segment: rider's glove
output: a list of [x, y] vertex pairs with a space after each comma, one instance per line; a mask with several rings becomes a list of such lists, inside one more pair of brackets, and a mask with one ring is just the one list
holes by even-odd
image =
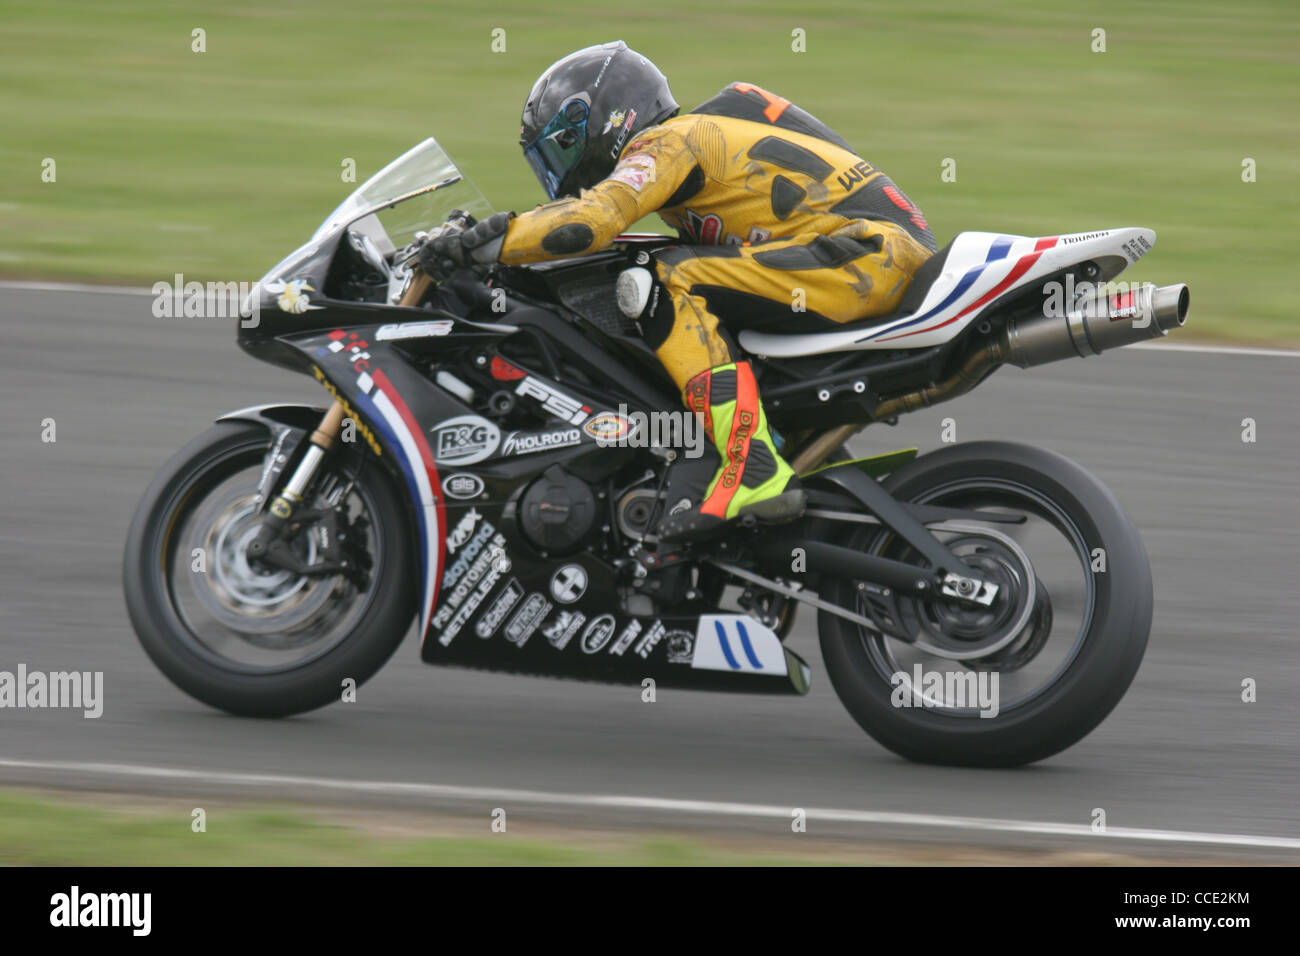
[[459, 268], [475, 264], [486, 265], [497, 261], [509, 221], [514, 216], [514, 212], [499, 212], [460, 231], [445, 232], [427, 241], [420, 252], [420, 263], [423, 270], [432, 276], [447, 275]]

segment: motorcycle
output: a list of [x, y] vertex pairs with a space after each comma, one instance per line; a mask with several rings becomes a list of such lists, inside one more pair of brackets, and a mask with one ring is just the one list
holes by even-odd
[[1041, 238], [964, 231], [919, 269], [897, 313], [818, 332], [747, 328], [737, 338], [753, 365], [774, 434], [809, 494], [806, 515], [787, 525], [734, 524], [715, 539], [667, 547], [655, 535], [672, 469], [692, 467], [680, 430], [654, 434], [655, 416], [683, 415], [676, 391], [618, 301], [669, 236], [626, 234], [604, 253], [522, 267], [497, 266], [428, 276], [418, 265], [422, 242], [492, 211], [435, 140], [427, 138], [355, 190], [304, 245], [270, 270], [246, 300], [237, 342], [252, 357], [316, 379], [329, 405], [265, 404], [229, 412], [172, 458], [146, 490], [127, 535], [123, 575], [127, 609], [144, 650], [169, 679], [199, 701], [236, 714], [271, 718], [321, 708], [376, 673], [416, 622], [424, 663], [598, 681], [761, 693], [807, 694], [811, 668], [786, 643], [801, 605], [814, 612], [829, 682], [855, 722], [885, 747], [915, 762], [1004, 767], [1039, 760], [1067, 748], [1094, 729], [1120, 700], [1140, 666], [1152, 620], [1151, 570], [1136, 527], [1111, 492], [1080, 466], [1044, 448], [989, 441], [852, 458], [845, 443], [861, 429], [969, 392], [1005, 363], [1026, 368], [1159, 337], [1185, 323], [1190, 299], [1185, 284], [1112, 293], [1106, 284], [1152, 247], [1154, 232], [1134, 227]]

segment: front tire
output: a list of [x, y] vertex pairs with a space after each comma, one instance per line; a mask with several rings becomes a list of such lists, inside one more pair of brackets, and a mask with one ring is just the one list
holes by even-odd
[[[827, 600], [872, 616], [889, 635], [823, 612], [819, 616], [820, 643], [833, 687], [853, 718], [874, 739], [897, 754], [918, 762], [963, 766], [1008, 767], [1040, 760], [1066, 749], [1092, 731], [1119, 702], [1138, 670], [1149, 634], [1153, 599], [1149, 562], [1136, 528], [1111, 491], [1083, 468], [1056, 453], [1018, 444], [984, 441], [950, 447], [918, 458], [887, 478], [883, 484], [898, 500], [1015, 513], [1019, 501], [1030, 520], [1060, 532], [1058, 571], [1063, 582], [1079, 567], [1078, 589], [1040, 578], [1034, 551], [1049, 536], [989, 522], [1004, 537], [1026, 534], [1034, 545], [999, 547], [993, 537], [968, 552], [1001, 574], [1007, 596], [1022, 578], [1038, 583], [1021, 607], [1008, 606], [1001, 620], [1007, 635], [995, 632], [996, 609], [953, 610], [949, 606], [875, 594], [864, 602], [862, 584], [836, 578], [822, 593]], [[986, 674], [986, 686], [999, 687], [1010, 678], [1015, 689], [994, 716], [983, 717], [957, 699], [912, 691], [920, 674], [926, 687], [937, 686], [920, 666], [922, 660], [937, 661], [971, 683]], [[839, 543], [918, 563], [920, 558], [886, 528], [858, 527]], [[1016, 554], [1028, 555], [1034, 572], [1019, 577], [1014, 569]], [[939, 655], [930, 658], [899, 636], [921, 634], [923, 647]], [[987, 655], [981, 647], [981, 626], [986, 627]], [[1042, 687], [1027, 679], [1041, 670]], [[1017, 621], [1023, 636], [1009, 639]], [[953, 540], [979, 541], [977, 534]]]
[[[145, 652], [169, 679], [188, 694], [213, 707], [243, 716], [278, 717], [309, 711], [341, 698], [347, 678], [359, 686], [376, 672], [400, 644], [414, 615], [416, 599], [411, 574], [414, 548], [396, 483], [371, 460], [346, 461], [350, 474], [330, 472], [345, 463], [340, 451], [322, 465], [322, 481], [338, 480], [340, 507], [357, 515], [353, 536], [363, 538], [370, 564], [363, 586], [348, 579], [299, 576], [251, 565], [242, 549], [257, 525], [256, 475], [272, 440], [265, 427], [249, 422], [222, 422], [211, 428], [175, 455], [146, 490], [129, 529], [123, 563], [123, 584], [128, 613]], [[305, 532], [295, 544], [306, 558], [314, 556], [312, 534]]]

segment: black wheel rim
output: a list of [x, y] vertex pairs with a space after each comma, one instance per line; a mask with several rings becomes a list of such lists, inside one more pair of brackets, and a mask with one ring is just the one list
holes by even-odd
[[[317, 484], [323, 493], [339, 493], [351, 516], [365, 516], [365, 539], [357, 544], [373, 561], [364, 589], [341, 576], [309, 578], [248, 563], [243, 550], [256, 528], [259, 505], [255, 498], [260, 468], [269, 440], [233, 447], [207, 462], [171, 500], [154, 569], [176, 626], [175, 631], [188, 651], [222, 670], [244, 674], [270, 675], [298, 670], [336, 649], [347, 639], [372, 604], [377, 581], [382, 573], [384, 548], [376, 503], [363, 482], [352, 482], [327, 461]], [[290, 547], [301, 557], [313, 561], [318, 553], [309, 533], [295, 538]]]
[[[977, 478], [945, 482], [912, 499], [917, 503], [1024, 515], [1024, 525], [989, 522], [988, 526], [1017, 541], [1032, 563], [1038, 596], [1019, 640], [988, 656], [961, 661], [931, 655], [900, 639], [857, 627], [858, 637], [877, 675], [893, 687], [894, 701], [899, 706], [918, 706], [947, 717], [970, 719], [992, 710], [987, 704], [996, 702], [996, 713], [1003, 714], [1026, 707], [1057, 684], [1077, 658], [1094, 623], [1097, 596], [1090, 555], [1082, 530], [1063, 508], [1033, 488], [1005, 479]], [[918, 556], [890, 531], [876, 532], [865, 546], [869, 552], [918, 563]], [[856, 611], [898, 627], [906, 623], [881, 614], [883, 599], [859, 589]], [[978, 634], [976, 611], [964, 620], [969, 634]], [[1044, 556], [1044, 538], [1055, 531], [1056, 545]], [[892, 607], [912, 599], [893, 595]], [[982, 646], [975, 639], [971, 652]], [[940, 536], [951, 539], [960, 533]]]

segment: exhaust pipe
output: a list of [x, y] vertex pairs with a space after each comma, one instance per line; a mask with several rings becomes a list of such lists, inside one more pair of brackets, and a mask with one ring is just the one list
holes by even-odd
[[[1010, 321], [1000, 337], [986, 342], [947, 378], [911, 392], [882, 399], [871, 412], [873, 421], [886, 420], [958, 397], [972, 390], [990, 373], [1005, 362], [1025, 368], [1069, 358], [1084, 357], [1140, 341], [1158, 338], [1185, 324], [1190, 304], [1190, 292], [1185, 284], [1157, 287], [1148, 283], [1131, 292], [1112, 294], [1097, 292], [1076, 299], [1073, 308], [1064, 316], [1037, 315]], [[833, 448], [831, 433], [823, 434], [827, 440], [814, 446], [821, 453]], [[809, 470], [821, 462], [810, 455], [806, 466]]]
[[1135, 291], [1112, 294], [1100, 290], [1078, 297], [1064, 316], [1037, 315], [1009, 322], [1000, 342], [1005, 361], [1023, 368], [1070, 358], [1097, 355], [1107, 350], [1162, 336], [1186, 323], [1191, 296], [1185, 283], [1160, 287], [1145, 283]]

